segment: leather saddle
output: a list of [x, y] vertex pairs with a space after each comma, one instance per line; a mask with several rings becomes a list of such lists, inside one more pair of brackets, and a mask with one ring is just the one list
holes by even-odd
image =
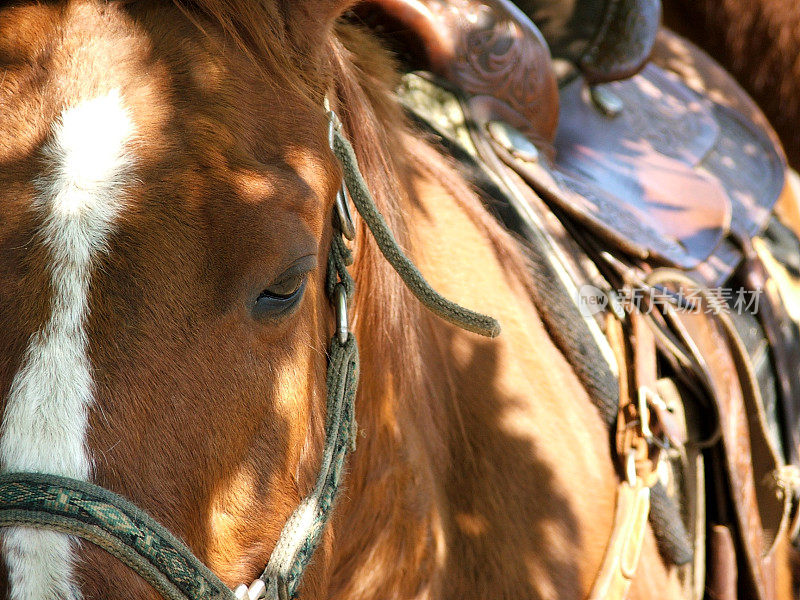
[[[665, 267], [686, 275], [706, 289], [721, 288], [735, 272], [747, 272], [753, 288], [767, 287], [753, 258], [752, 240], [766, 230], [785, 182], [786, 162], [774, 133], [748, 96], [712, 61], [677, 38], [659, 30], [660, 0], [518, 0], [516, 5], [507, 0], [372, 0], [357, 5], [357, 19], [385, 35], [411, 71], [400, 92], [401, 100], [438, 134], [465, 149], [505, 193], [516, 217], [512, 227], [535, 245], [540, 242], [555, 256], [548, 270], [572, 298], [581, 282], [614, 293], [588, 256], [614, 255], [643, 274]], [[716, 402], [727, 463], [727, 478], [743, 552], [756, 595], [763, 600], [773, 597], [767, 588], [773, 540], [785, 528], [791, 497], [774, 493], [768, 481], [779, 466], [796, 460], [796, 431], [767, 432], [764, 399], [748, 387], [739, 355], [722, 356], [715, 350], [731, 336], [708, 319], [687, 319], [682, 328], [693, 330], [690, 345], [715, 358], [709, 362], [698, 356]], [[744, 324], [742, 330], [765, 329], [778, 379], [781, 384], [783, 422], [797, 426], [798, 389], [789, 380], [800, 368], [778, 342], [778, 317]], [[565, 341], [564, 353], [591, 392], [598, 383], [597, 368], [581, 375], [582, 364], [573, 355], [587, 356], [585, 337], [593, 338], [591, 356], [613, 354], [594, 317], [583, 315], [582, 340]], [[690, 55], [693, 78], [670, 65]], [[556, 322], [551, 329], [572, 329], [578, 326]], [[521, 8], [541, 23], [546, 38]], [[722, 91], [712, 99], [711, 85]]]
[[625, 79], [636, 74], [649, 59], [660, 20], [660, 0], [584, 0], [575, 2], [547, 0], [519, 0], [515, 3], [528, 15], [545, 37], [552, 55], [554, 68], [561, 83], [579, 71], [585, 80], [593, 84]]
[[[661, 7], [657, 0], [628, 0], [613, 2], [600, 20], [602, 27], [576, 56], [572, 78], [557, 78], [547, 42], [527, 16], [509, 0], [373, 0], [361, 5], [360, 16], [367, 22], [379, 20], [384, 30], [414, 32], [414, 66], [434, 72], [465, 94], [469, 117], [487, 134], [498, 155], [552, 205], [577, 220], [620, 251], [636, 259], [693, 271], [709, 287], [719, 287], [742, 259], [737, 240], [752, 238], [764, 229], [784, 185], [785, 160], [770, 131], [755, 127], [735, 110], [713, 102], [688, 87], [675, 74], [646, 61], [656, 40]], [[570, 4], [543, 0], [520, 0], [536, 14], [549, 5]], [[732, 90], [741, 97], [745, 94], [735, 85]]]

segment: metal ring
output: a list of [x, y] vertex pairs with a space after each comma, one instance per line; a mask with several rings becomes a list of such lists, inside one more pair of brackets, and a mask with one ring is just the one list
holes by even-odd
[[338, 223], [341, 231], [345, 238], [350, 241], [354, 240], [355, 236], [355, 229], [349, 205], [349, 191], [346, 184], [343, 179], [342, 185], [336, 196], [336, 208], [338, 219]]
[[329, 147], [333, 150], [334, 146], [335, 136], [335, 131], [339, 129], [340, 123], [338, 117], [334, 111], [330, 110], [329, 109], [328, 114], [329, 123], [328, 134]]
[[657, 392], [646, 386], [640, 386], [638, 390], [638, 408], [641, 432], [647, 443], [652, 446], [654, 445], [663, 450], [669, 449], [671, 445], [669, 438], [665, 435], [660, 438], [653, 433], [651, 426], [651, 415], [649, 407], [650, 403], [659, 403], [665, 406], [664, 402], [660, 397]]
[[[355, 237], [355, 229], [350, 208], [350, 193], [344, 178], [340, 188], [337, 192], [335, 203], [339, 227], [342, 233], [347, 240], [352, 241]], [[335, 143], [335, 132], [341, 129], [341, 122], [334, 111], [330, 110], [328, 112], [329, 125], [328, 130], [328, 138], [329, 146], [333, 151]]]
[[334, 291], [334, 303], [336, 315], [336, 333], [340, 343], [345, 344], [349, 336], [348, 314], [347, 305], [347, 293], [344, 284], [340, 282], [336, 284]]
[[625, 473], [627, 482], [631, 487], [635, 486], [638, 478], [638, 475], [636, 469], [636, 457], [634, 449], [629, 449], [625, 458]]

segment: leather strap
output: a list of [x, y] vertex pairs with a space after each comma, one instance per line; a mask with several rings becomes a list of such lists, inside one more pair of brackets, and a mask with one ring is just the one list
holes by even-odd
[[[650, 488], [659, 480], [656, 468], [660, 458], [660, 449], [654, 442], [654, 436], [661, 434], [655, 432], [655, 422], [651, 423], [650, 394], [656, 394], [657, 368], [655, 339], [642, 314], [635, 309], [627, 314], [631, 324], [631, 335], [624, 338], [623, 342], [626, 347], [629, 358], [625, 363], [628, 367], [629, 377], [620, 387], [620, 406], [617, 430], [617, 456], [624, 462], [623, 467], [629, 469], [635, 466], [635, 478], [640, 479]], [[633, 473], [627, 472], [626, 476], [633, 482]], [[628, 463], [633, 460], [634, 466]]]
[[783, 414], [780, 420], [784, 445], [785, 457], [788, 464], [800, 465], [800, 441], [797, 437], [795, 429], [800, 418], [800, 386], [795, 380], [797, 374], [800, 370], [800, 357], [795, 347], [787, 343], [785, 330], [792, 327], [790, 318], [785, 314], [784, 303], [763, 262], [752, 242], [749, 240], [743, 244], [746, 261], [747, 284], [749, 288], [762, 292], [763, 298], [759, 305], [758, 316], [769, 342], [779, 386], [779, 390], [782, 400], [779, 404]]
[[625, 481], [618, 487], [617, 502], [612, 535], [598, 576], [587, 600], [623, 600], [627, 595], [637, 570], [644, 538], [648, 523], [650, 504], [650, 489], [639, 479], [633, 486]]
[[701, 600], [704, 596], [706, 572], [706, 494], [705, 461], [702, 448], [688, 441], [700, 439], [697, 421], [701, 419], [691, 392], [683, 392], [672, 378], [661, 378], [657, 383], [658, 395], [664, 400], [666, 409], [673, 420], [678, 430], [675, 434], [668, 435], [674, 450], [667, 453], [666, 463], [670, 468], [670, 483], [666, 487], [669, 494], [681, 508], [681, 514], [678, 518], [685, 524], [687, 531], [687, 539], [692, 549], [692, 559], [678, 568], [678, 573], [683, 589], [683, 597], [687, 600]]
[[[708, 380], [709, 389], [719, 409], [723, 444], [726, 450], [726, 466], [738, 531], [742, 537], [742, 548], [759, 599], [764, 600], [771, 598], [771, 571], [775, 565], [772, 556], [773, 545], [788, 525], [789, 498], [777, 487], [775, 478], [779, 473], [780, 460], [764, 427], [759, 388], [746, 350], [728, 315], [723, 312], [713, 315], [675, 311], [671, 316], [700, 369]], [[682, 288], [684, 293], [696, 289], [706, 301], [708, 293], [684, 274], [670, 269], [662, 269], [649, 276], [648, 281]]]
[[722, 525], [714, 525], [711, 529], [709, 544], [709, 560], [707, 589], [711, 600], [737, 600], [738, 574], [735, 545], [729, 528]]
[[589, 596], [589, 600], [622, 600], [626, 598], [638, 566], [650, 511], [650, 487], [655, 481], [655, 469], [642, 467], [647, 461], [647, 444], [642, 444], [643, 438], [637, 434], [637, 412], [632, 374], [629, 343], [622, 324], [615, 316], [609, 315], [607, 322], [607, 334], [620, 366], [620, 406], [617, 433], [618, 455], [623, 456], [626, 464], [622, 466], [626, 474], [617, 491], [617, 501], [612, 532], [604, 558]]

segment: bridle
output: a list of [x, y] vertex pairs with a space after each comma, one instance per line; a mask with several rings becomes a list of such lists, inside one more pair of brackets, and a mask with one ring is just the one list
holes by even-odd
[[196, 557], [185, 544], [146, 513], [124, 498], [102, 487], [87, 482], [49, 474], [27, 473], [7, 473], [0, 475], [0, 527], [22, 527], [51, 530], [79, 537], [100, 547], [135, 571], [167, 600], [287, 600], [295, 597], [304, 572], [322, 536], [340, 487], [344, 463], [349, 452], [355, 449], [356, 430], [355, 400], [359, 378], [359, 355], [355, 336], [349, 329], [348, 310], [356, 285], [347, 268], [354, 260], [345, 240], [354, 240], [356, 231], [349, 207], [350, 199], [373, 236], [381, 252], [417, 299], [437, 315], [463, 329], [490, 337], [496, 337], [501, 329], [495, 319], [459, 306], [438, 294], [427, 282], [410, 259], [403, 253], [378, 209], [360, 172], [353, 148], [343, 134], [341, 122], [325, 101], [329, 122], [329, 144], [342, 166], [344, 177], [335, 202], [334, 232], [327, 263], [326, 292], [335, 310], [336, 329], [328, 350], [325, 443], [319, 472], [313, 490], [301, 502], [286, 522], [263, 574], [250, 585], [240, 585], [234, 593]]

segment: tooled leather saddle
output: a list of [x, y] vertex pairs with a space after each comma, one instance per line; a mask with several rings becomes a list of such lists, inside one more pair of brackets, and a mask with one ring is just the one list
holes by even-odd
[[[658, 0], [622, 0], [611, 3], [616, 9], [600, 19], [607, 24], [580, 56], [574, 69], [557, 79], [547, 44], [538, 29], [516, 6], [507, 1], [445, 0], [379, 0], [362, 7], [366, 19], [394, 23], [394, 31], [414, 32], [412, 67], [426, 68], [466, 94], [469, 113], [505, 161], [511, 164], [539, 193], [629, 255], [687, 269], [701, 268], [704, 281], [714, 284], [723, 282], [742, 258], [725, 240], [729, 233], [749, 239], [764, 229], [784, 183], [785, 161], [770, 132], [757, 128], [736, 112], [693, 91], [674, 74], [647, 62], [658, 32], [660, 9]], [[521, 161], [505, 136], [489, 125], [503, 121], [535, 145], [539, 160]], [[599, 87], [593, 84], [617, 79], [614, 83]], [[520, 4], [548, 4], [523, 0]], [[734, 87], [737, 97], [745, 94]]]
[[[694, 498], [682, 511], [686, 535], [696, 550], [688, 572], [687, 593], [696, 598], [704, 591], [704, 537], [717, 573], [736, 571], [737, 557], [724, 554], [734, 544], [746, 567], [737, 577], [709, 577], [714, 593], [770, 599], [775, 595], [769, 584], [774, 540], [790, 526], [797, 491], [780, 478], [787, 468], [798, 465], [800, 391], [793, 381], [799, 371], [796, 325], [787, 317], [760, 255], [777, 228], [795, 252], [800, 246], [775, 220], [773, 210], [784, 188], [786, 163], [776, 137], [754, 103], [712, 60], [680, 38], [659, 30], [660, 0], [518, 0], [371, 0], [357, 6], [356, 18], [381, 33], [403, 60], [409, 72], [398, 93], [414, 118], [464, 163], [471, 163], [473, 180], [492, 196], [498, 217], [530, 243], [536, 279], [543, 280], [541, 304], [553, 303], [554, 289], [573, 300], [587, 287], [602, 292], [605, 311], [581, 311], [564, 320], [564, 302], [551, 311], [549, 328], [611, 424], [622, 401], [619, 388], [608, 383], [624, 370], [609, 345], [604, 313], [626, 314], [616, 292], [623, 287], [674, 293], [687, 281], [705, 293], [738, 285], [765, 295], [757, 311], [723, 320], [662, 310], [647, 316], [655, 335], [639, 333], [638, 338], [655, 338], [650, 366], [640, 369], [641, 348], [633, 348], [631, 380], [641, 389], [659, 389], [665, 397], [678, 388], [683, 421], [676, 427], [664, 413], [666, 428], [684, 449], [681, 497], [691, 488], [708, 490], [714, 506]], [[723, 474], [702, 466], [707, 455], [726, 465]], [[663, 504], [661, 520], [672, 514]], [[686, 456], [695, 464], [687, 471]]]

